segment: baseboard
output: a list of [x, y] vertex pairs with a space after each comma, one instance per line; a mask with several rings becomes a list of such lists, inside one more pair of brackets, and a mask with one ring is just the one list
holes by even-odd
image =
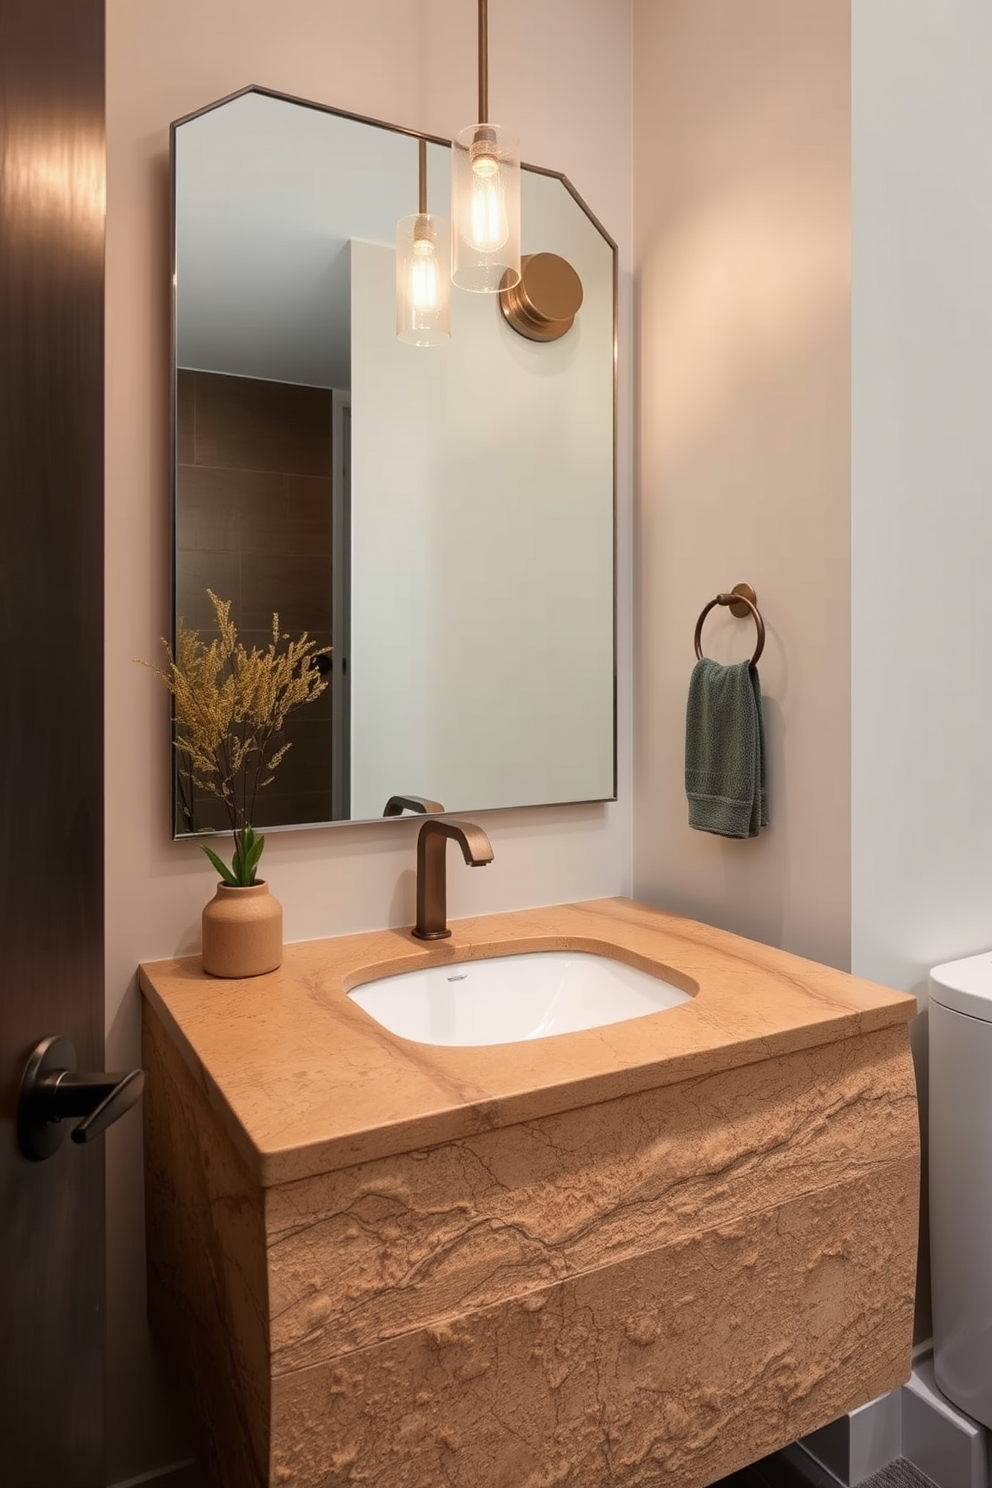
[[164, 1467], [112, 1485], [107, 1488], [202, 1488], [202, 1479], [195, 1463], [190, 1460]]
[[811, 1488], [841, 1488], [841, 1480], [827, 1469], [798, 1441], [783, 1449], [779, 1454]]
[[987, 1488], [987, 1438], [984, 1428], [953, 1406], [938, 1390], [934, 1378], [932, 1358], [918, 1361], [908, 1384], [902, 1388], [903, 1454], [941, 1488]]
[[870, 1402], [802, 1440], [798, 1445], [839, 1484], [852, 1488], [902, 1455], [902, 1408], [901, 1391], [897, 1389]]
[[[806, 1456], [796, 1462], [797, 1469], [820, 1488], [853, 1488], [900, 1456], [914, 1465], [940, 1488], [989, 1488], [987, 1442], [985, 1430], [949, 1403], [936, 1388], [931, 1355], [915, 1355], [910, 1382], [799, 1441], [795, 1447]], [[828, 1483], [820, 1482], [816, 1469], [827, 1475]]]

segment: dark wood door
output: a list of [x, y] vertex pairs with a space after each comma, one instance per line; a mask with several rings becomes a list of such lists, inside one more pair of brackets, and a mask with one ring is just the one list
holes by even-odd
[[104, 1142], [65, 1143], [50, 1160], [31, 1162], [18, 1151], [13, 1119], [21, 1074], [30, 1050], [45, 1036], [62, 1033], [74, 1042], [82, 1069], [102, 1070], [104, 1061], [102, 753], [104, 38], [103, 0], [0, 0], [0, 837], [0, 1481], [8, 1488], [96, 1488], [104, 1483]]

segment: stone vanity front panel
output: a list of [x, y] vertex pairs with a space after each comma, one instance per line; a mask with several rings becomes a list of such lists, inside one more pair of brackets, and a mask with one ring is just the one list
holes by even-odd
[[[561, 1082], [531, 1089], [528, 1118], [500, 1123], [504, 1051], [438, 1050], [404, 1043], [379, 1029], [367, 1036], [422, 1072], [437, 1058], [465, 1061], [459, 1076], [486, 1115], [451, 1137], [396, 1151], [395, 1122], [343, 1135], [317, 1132], [308, 1152], [265, 1151], [237, 1139], [225, 1087], [232, 1073], [204, 1061], [231, 989], [198, 975], [188, 962], [144, 968], [151, 1316], [201, 1419], [201, 1455], [209, 1483], [225, 1488], [698, 1488], [838, 1416], [909, 1377], [918, 1203], [918, 1115], [905, 1020], [913, 999], [619, 900], [615, 933], [629, 957], [669, 932], [666, 964], [690, 976], [699, 990], [685, 1007], [603, 1030], [598, 1052], [584, 1034], [543, 1041], [558, 1073], [570, 1057], [572, 1105]], [[265, 1022], [292, 984], [305, 988], [304, 1002], [333, 1003], [329, 980], [306, 981], [317, 947], [289, 947], [300, 967], [237, 985]], [[451, 1062], [434, 1085], [435, 1131], [449, 1130], [459, 1104]], [[498, 924], [526, 923], [531, 937], [535, 912], [466, 923], [459, 959]], [[684, 1032], [674, 1040], [664, 1023], [685, 1012], [703, 1013], [695, 1069]], [[573, 929], [616, 902], [539, 912]], [[740, 974], [748, 949], [756, 983], [763, 956], [773, 963], [759, 1006]], [[688, 973], [676, 941], [706, 942], [717, 953]], [[769, 987], [786, 982], [779, 1049], [768, 1008]], [[373, 936], [324, 943], [364, 965]], [[396, 1122], [430, 1134], [430, 1113], [396, 1109]], [[725, 1024], [735, 1021], [744, 1055], [735, 1065], [726, 1055]], [[374, 1154], [359, 1162], [330, 1163], [357, 1145]], [[353, 1052], [338, 1051], [342, 1102]], [[512, 1046], [532, 1062], [542, 1043]]]

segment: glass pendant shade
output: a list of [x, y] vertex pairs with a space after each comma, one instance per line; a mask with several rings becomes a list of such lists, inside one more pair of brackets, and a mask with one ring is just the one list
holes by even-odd
[[468, 291], [493, 293], [516, 284], [520, 279], [521, 234], [519, 145], [516, 138], [501, 127], [487, 122], [473, 125], [461, 131], [452, 143], [452, 239], [451, 278], [455, 285]]
[[429, 346], [441, 344], [450, 338], [450, 237], [447, 220], [425, 213], [417, 213], [400, 219], [397, 225], [396, 248], [396, 334], [400, 341], [416, 346]]

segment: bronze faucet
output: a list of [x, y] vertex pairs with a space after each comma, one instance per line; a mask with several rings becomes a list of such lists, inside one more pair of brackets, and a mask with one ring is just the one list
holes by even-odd
[[448, 838], [454, 839], [461, 847], [466, 864], [473, 867], [488, 865], [493, 859], [493, 851], [486, 833], [473, 823], [461, 820], [431, 819], [425, 822], [418, 835], [417, 856], [417, 920], [412, 933], [414, 937], [427, 940], [447, 938], [451, 933], [446, 924], [446, 848]]

